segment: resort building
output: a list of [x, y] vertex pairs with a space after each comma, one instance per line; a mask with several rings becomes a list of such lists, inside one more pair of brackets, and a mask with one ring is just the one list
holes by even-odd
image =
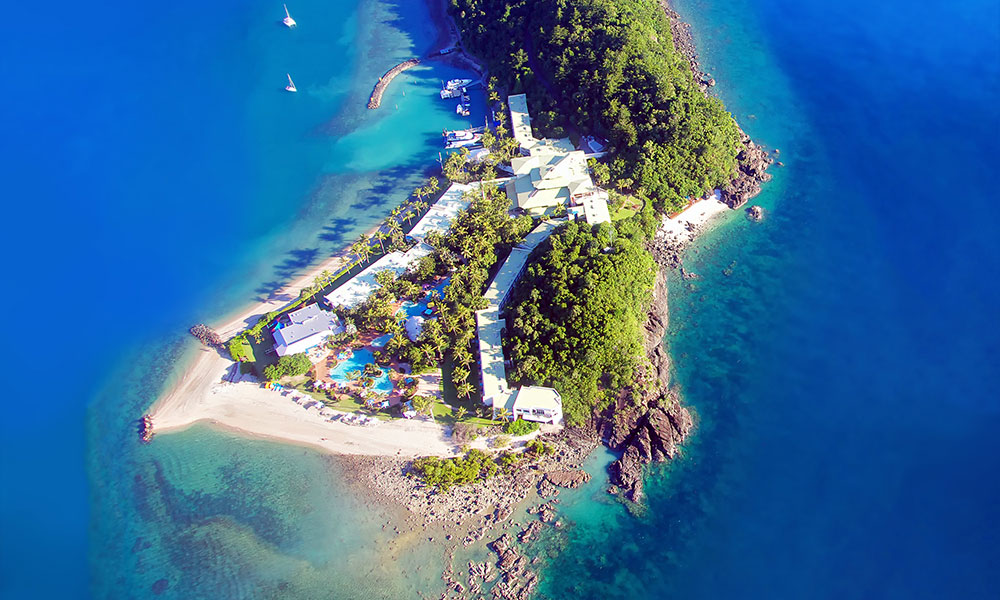
[[[512, 251], [495, 276], [484, 296], [489, 304], [487, 308], [476, 312], [484, 404], [498, 408], [504, 408], [514, 416], [519, 390], [512, 390], [507, 384], [505, 363], [502, 347], [502, 339], [505, 323], [502, 314], [514, 286], [526, 268], [531, 252], [547, 238], [560, 223], [547, 220], [537, 227], [519, 244]], [[522, 400], [520, 416], [536, 421], [558, 424], [562, 417], [561, 399], [556, 391], [550, 388], [527, 386], [521, 389], [530, 388], [529, 392]]]
[[532, 386], [523, 386], [514, 393], [510, 409], [513, 419], [520, 418], [527, 420], [545, 423], [558, 424], [562, 419], [562, 408], [561, 397], [555, 389], [546, 387]]
[[376, 274], [383, 271], [390, 271], [398, 277], [404, 273], [423, 256], [427, 256], [433, 252], [433, 248], [423, 243], [418, 243], [405, 252], [391, 252], [383, 256], [362, 271], [327, 295], [326, 298], [332, 307], [341, 306], [348, 308], [353, 308], [363, 303], [379, 286], [376, 280]]
[[575, 149], [569, 139], [536, 139], [532, 133], [525, 94], [508, 97], [513, 134], [520, 146], [523, 156], [512, 159], [511, 166], [514, 178], [506, 184], [506, 192], [516, 208], [534, 216], [543, 215], [559, 207], [567, 207], [573, 216], [581, 216], [591, 225], [610, 221], [606, 192], [595, 186], [590, 176], [585, 152]]
[[290, 312], [287, 316], [287, 322], [283, 319], [278, 322], [273, 331], [276, 353], [280, 356], [301, 353], [321, 344], [329, 337], [344, 332], [344, 326], [340, 319], [332, 313], [322, 310], [317, 303], [313, 303], [303, 308]]

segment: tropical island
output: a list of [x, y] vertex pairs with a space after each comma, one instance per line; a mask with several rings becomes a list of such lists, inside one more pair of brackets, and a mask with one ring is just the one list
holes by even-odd
[[[374, 496], [396, 500], [428, 522], [455, 522], [467, 545], [482, 537], [529, 494], [552, 497], [556, 486], [575, 486], [587, 475], [576, 468], [600, 440], [622, 456], [611, 468], [612, 491], [631, 507], [642, 503], [642, 465], [676, 456], [695, 420], [670, 384], [669, 361], [661, 344], [667, 321], [665, 270], [680, 265], [679, 251], [712, 216], [741, 206], [759, 190], [771, 158], [745, 135], [720, 101], [707, 93], [711, 79], [699, 70], [685, 27], [674, 12], [640, 0], [584, 0], [537, 3], [490, 0], [451, 0], [446, 17], [443, 3], [431, 2], [450, 60], [478, 61], [492, 116], [488, 129], [477, 134], [478, 149], [459, 148], [379, 226], [338, 256], [222, 327], [198, 326], [191, 331], [205, 343], [200, 356], [150, 412], [143, 433], [168, 432], [202, 421], [350, 456], [359, 487]], [[522, 597], [531, 591], [530, 578], [524, 577], [499, 597]], [[509, 540], [493, 545], [499, 555], [516, 551]], [[542, 521], [554, 514], [550, 500], [537, 509]]]

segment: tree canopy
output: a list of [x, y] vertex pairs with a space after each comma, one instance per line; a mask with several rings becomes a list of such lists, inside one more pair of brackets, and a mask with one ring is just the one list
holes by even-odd
[[273, 381], [285, 376], [294, 376], [306, 374], [312, 367], [312, 363], [304, 352], [280, 357], [276, 363], [266, 366], [263, 372], [264, 377], [269, 381]]
[[646, 360], [640, 342], [656, 276], [656, 266], [650, 255], [632, 238], [619, 236], [612, 241], [612, 231], [607, 224], [593, 228], [578, 221], [563, 226], [535, 251], [532, 262], [515, 288], [508, 320], [510, 355], [515, 365], [514, 378], [523, 382], [552, 386], [559, 391], [563, 399], [563, 412], [568, 424], [579, 424], [587, 418], [591, 410], [634, 381], [639, 361]]
[[510, 93], [527, 93], [535, 127], [549, 134], [562, 136], [564, 125], [606, 137], [610, 143], [610, 176], [617, 186], [649, 196], [666, 212], [682, 207], [684, 197], [698, 195], [726, 184], [735, 174], [740, 147], [738, 126], [719, 100], [705, 96], [695, 82], [686, 59], [675, 49], [666, 15], [656, 2], [643, 0], [452, 0], [452, 11], [462, 31], [464, 43], [487, 63], [491, 72]]

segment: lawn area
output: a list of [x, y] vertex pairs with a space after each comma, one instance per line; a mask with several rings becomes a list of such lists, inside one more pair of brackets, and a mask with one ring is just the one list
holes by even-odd
[[[453, 424], [457, 421], [453, 415], [453, 410], [441, 402], [435, 402], [433, 406], [434, 419], [442, 423]], [[476, 414], [470, 410], [460, 422], [487, 426], [496, 424], [493, 421], [476, 416], [471, 416]], [[458, 405], [464, 406], [469, 410], [468, 402], [463, 402]]]
[[637, 211], [633, 209], [629, 208], [623, 206], [612, 215], [612, 222], [619, 221], [626, 219], [635, 215]]

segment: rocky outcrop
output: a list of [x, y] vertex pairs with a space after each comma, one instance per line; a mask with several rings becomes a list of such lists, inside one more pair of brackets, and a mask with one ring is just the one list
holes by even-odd
[[189, 328], [189, 332], [203, 344], [208, 347], [220, 349], [224, 346], [221, 337], [211, 328], [204, 324], [198, 324]]
[[590, 474], [582, 470], [564, 470], [560, 471], [551, 471], [546, 474], [546, 480], [554, 486], [566, 488], [575, 488], [584, 483], [588, 482], [591, 478]]
[[500, 573], [500, 578], [491, 590], [492, 598], [499, 600], [525, 600], [531, 596], [538, 582], [538, 576], [528, 570], [529, 562], [527, 558], [518, 552], [513, 540], [509, 534], [504, 534], [489, 545], [498, 556], [497, 567]]
[[672, 459], [680, 453], [680, 447], [694, 427], [694, 419], [690, 412], [680, 401], [676, 393], [668, 391], [670, 361], [661, 343], [667, 324], [667, 304], [665, 275], [662, 270], [658, 275], [654, 289], [654, 297], [646, 327], [644, 343], [649, 363], [645, 368], [637, 388], [621, 396], [598, 420], [599, 432], [611, 448], [623, 453], [622, 458], [611, 464], [610, 471], [611, 481], [625, 498], [637, 503], [643, 500], [643, 466], [648, 463]]
[[762, 183], [768, 181], [773, 177], [765, 171], [774, 161], [764, 148], [756, 144], [741, 130], [741, 143], [743, 147], [741, 151], [737, 156], [738, 164], [738, 174], [722, 191], [722, 201], [734, 209], [741, 207], [750, 199], [760, 193]]

